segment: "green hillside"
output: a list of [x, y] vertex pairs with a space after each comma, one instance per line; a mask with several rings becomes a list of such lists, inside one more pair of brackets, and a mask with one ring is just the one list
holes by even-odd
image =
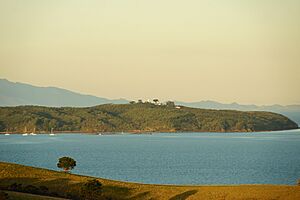
[[52, 107], [29, 106], [7, 107], [0, 107], [0, 131], [23, 132], [25, 127], [31, 132], [35, 127], [37, 132], [48, 131], [52, 128], [56, 131], [71, 131], [94, 132], [176, 132], [184, 131], [203, 132], [236, 132], [269, 131], [291, 129], [299, 128], [297, 124], [286, 117], [282, 115], [269, 112], [247, 112], [228, 110], [213, 110], [184, 107], [176, 108], [173, 104], [165, 105], [157, 105], [149, 103], [136, 103], [132, 104], [124, 104], [120, 105], [108, 104], [85, 108], [60, 107], [62, 108]]

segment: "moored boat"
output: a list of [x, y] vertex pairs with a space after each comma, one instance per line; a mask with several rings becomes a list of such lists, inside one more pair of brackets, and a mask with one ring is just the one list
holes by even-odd
[[51, 131], [49, 135], [52, 136], [54, 136], [55, 135], [53, 131], [53, 128], [51, 128]]

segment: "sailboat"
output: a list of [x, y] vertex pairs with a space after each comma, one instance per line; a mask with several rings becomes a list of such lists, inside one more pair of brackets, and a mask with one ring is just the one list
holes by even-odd
[[27, 129], [27, 127], [25, 125], [24, 132], [22, 135], [24, 136], [28, 136]]
[[8, 133], [8, 129], [6, 129], [6, 133], [4, 134], [7, 136], [11, 134]]
[[30, 135], [38, 135], [35, 133], [36, 129], [37, 128], [34, 128], [33, 132], [30, 133]]
[[51, 131], [49, 135], [52, 136], [56, 135], [53, 133], [53, 128], [51, 128]]

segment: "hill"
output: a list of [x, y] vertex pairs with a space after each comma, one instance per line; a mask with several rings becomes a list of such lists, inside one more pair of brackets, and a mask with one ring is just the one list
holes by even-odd
[[176, 101], [177, 104], [186, 106], [190, 107], [208, 109], [218, 109], [248, 111], [266, 111], [278, 113], [282, 114], [288, 117], [297, 123], [300, 124], [300, 105], [285, 105], [287, 106], [279, 105], [268, 105], [258, 106], [253, 104], [251, 105], [243, 105], [236, 103], [225, 104], [214, 101], [209, 101], [189, 102], [184, 102]]
[[[164, 185], [141, 184], [109, 180], [100, 178], [95, 178], [102, 183], [102, 199], [146, 200], [152, 199], [167, 200], [201, 199], [205, 200], [212, 199], [225, 199], [229, 200], [233, 199], [237, 200], [246, 199], [284, 199], [289, 200], [300, 199], [300, 186], [274, 185], [251, 185], [207, 186], [186, 186]], [[18, 185], [19, 183], [24, 189], [30, 185], [36, 188], [46, 188], [48, 189], [43, 192], [50, 196], [75, 199], [79, 199], [80, 195], [80, 188], [89, 180], [96, 179], [92, 177], [83, 176], [49, 170], [8, 163], [0, 162], [0, 188], [4, 190], [8, 190], [12, 184]]]
[[137, 103], [133, 104], [124, 104], [118, 105], [112, 104], [108, 104], [84, 108], [62, 107], [63, 108], [32, 106], [6, 107], [0, 107], [0, 131], [6, 131], [7, 129], [12, 132], [23, 132], [25, 126], [29, 132], [35, 128], [38, 131], [48, 131], [53, 128], [57, 131], [105, 132], [119, 132], [123, 131], [130, 132], [181, 132], [185, 131], [196, 132], [241, 132], [264, 131], [270, 131], [292, 129], [298, 128], [298, 125], [283, 115], [267, 112], [256, 111], [252, 112], [247, 112], [228, 110], [213, 110], [184, 107], [177, 108], [173, 105], [157, 105], [149, 103]]
[[[119, 99], [113, 100], [101, 97], [94, 96], [90, 95], [85, 95], [68, 90], [54, 87], [39, 87], [23, 83], [16, 83], [9, 81], [5, 79], [0, 79], [0, 106], [10, 106], [33, 105], [53, 107], [86, 107], [112, 103], [115, 104], [124, 104], [130, 102], [125, 99]], [[282, 114], [288, 117], [300, 125], [300, 105], [289, 105], [285, 106], [279, 105], [262, 106], [252, 105], [242, 105], [237, 103], [225, 104], [213, 101], [185, 102], [179, 101], [175, 101], [176, 104], [185, 106], [190, 107], [206, 109], [238, 110], [243, 111], [266, 111], [278, 113]]]
[[128, 101], [123, 99], [113, 100], [98, 97], [90, 95], [85, 95], [74, 92], [68, 90], [55, 87], [39, 87], [27, 84], [22, 83], [18, 83], [11, 82], [5, 79], [0, 79], [0, 106], [8, 106], [31, 105], [37, 105], [57, 107], [67, 106], [78, 107], [84, 107], [110, 103], [118, 104], [123, 103], [127, 103]]

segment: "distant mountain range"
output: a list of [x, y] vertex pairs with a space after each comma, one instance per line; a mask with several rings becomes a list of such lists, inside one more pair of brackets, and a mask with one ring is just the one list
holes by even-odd
[[237, 103], [225, 104], [213, 101], [209, 101], [189, 102], [184, 102], [176, 101], [175, 103], [179, 105], [182, 105], [190, 107], [199, 108], [209, 109], [228, 110], [252, 111], [268, 111], [282, 114], [288, 117], [300, 125], [300, 105], [289, 105], [285, 106], [279, 105], [269, 105], [265, 106], [249, 105], [242, 105]]
[[[56, 107], [63, 107], [67, 106], [74, 107], [86, 107], [98, 105], [103, 104], [125, 104], [129, 102], [128, 100], [124, 99], [110, 99], [89, 95], [85, 95], [74, 92], [68, 90], [55, 87], [39, 87], [23, 83], [16, 83], [9, 81], [5, 79], [0, 79], [0, 106], [8, 106], [31, 105], [38, 105]], [[290, 105], [286, 106], [278, 105], [263, 106], [251, 105], [242, 105], [237, 103], [225, 104], [213, 101], [185, 102], [175, 101], [176, 104], [190, 107], [210, 109], [229, 110], [254, 111], [269, 111], [285, 115], [300, 125], [300, 105]]]
[[63, 107], [67, 106], [76, 107], [85, 107], [111, 103], [116, 104], [121, 104], [128, 103], [128, 101], [123, 99], [112, 100], [110, 99], [98, 97], [90, 95], [85, 95], [74, 92], [68, 90], [55, 87], [39, 87], [27, 84], [16, 82], [18, 83], [11, 82], [5, 79], [0, 79], [0, 106], [7, 106], [30, 105], [38, 105], [54, 107]]

